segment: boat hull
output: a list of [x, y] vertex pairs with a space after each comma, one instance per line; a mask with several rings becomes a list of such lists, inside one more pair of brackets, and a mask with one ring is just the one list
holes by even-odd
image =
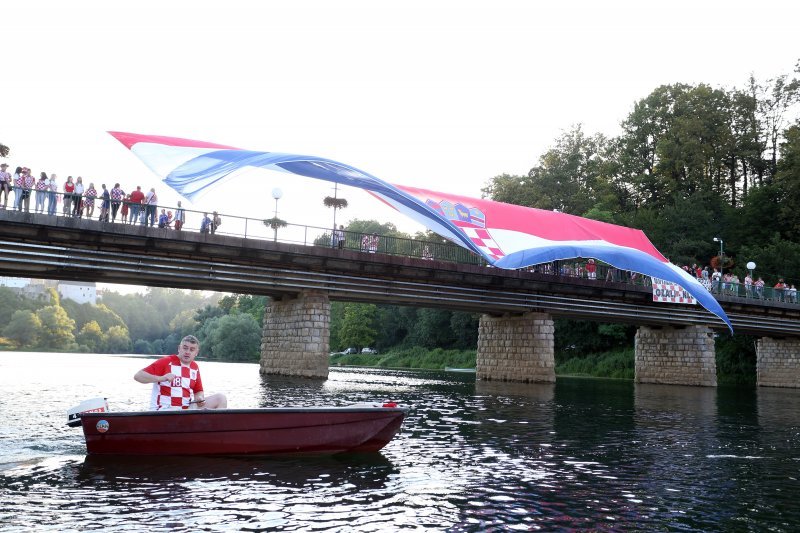
[[88, 455], [242, 455], [265, 454], [331, 454], [347, 452], [374, 452], [384, 447], [400, 429], [406, 410], [402, 408], [369, 407], [365, 408], [344, 407], [340, 408], [282, 408], [92, 413], [81, 414], [81, 419]]

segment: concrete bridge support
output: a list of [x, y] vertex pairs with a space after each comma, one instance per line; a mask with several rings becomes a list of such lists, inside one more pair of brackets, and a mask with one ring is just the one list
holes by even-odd
[[766, 337], [759, 339], [757, 343], [757, 386], [776, 387], [800, 388], [800, 339], [795, 338], [789, 339], [778, 339]]
[[635, 382], [717, 387], [714, 337], [710, 329], [703, 326], [672, 327], [656, 328], [642, 326], [637, 331], [635, 341]]
[[522, 315], [507, 315], [496, 317], [484, 314], [480, 318], [476, 368], [478, 380], [496, 380], [518, 382], [555, 382], [554, 357], [554, 324], [550, 315], [543, 313], [526, 313]]
[[328, 378], [330, 303], [327, 294], [319, 291], [305, 291], [296, 298], [286, 297], [278, 301], [274, 299], [266, 309], [261, 347], [260, 370], [262, 374], [272, 374], [318, 378]]

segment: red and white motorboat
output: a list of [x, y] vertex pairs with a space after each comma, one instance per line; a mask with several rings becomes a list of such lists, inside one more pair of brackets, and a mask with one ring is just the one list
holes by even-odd
[[70, 426], [79, 422], [83, 429], [88, 455], [241, 455], [274, 454], [333, 454], [347, 452], [375, 452], [385, 447], [398, 432], [408, 410], [393, 403], [381, 404], [360, 404], [342, 407], [236, 409], [126, 412], [108, 412], [107, 408], [89, 410], [70, 415]]

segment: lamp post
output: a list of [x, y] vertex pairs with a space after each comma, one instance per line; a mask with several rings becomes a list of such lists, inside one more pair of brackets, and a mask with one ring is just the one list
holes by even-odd
[[720, 248], [720, 273], [723, 273], [724, 267], [724, 260], [723, 241], [721, 238], [715, 237], [713, 239], [714, 242], [719, 242]]
[[[275, 200], [274, 222], [277, 222], [278, 216], [277, 218], [278, 208], [278, 200], [282, 197], [283, 191], [277, 187], [272, 189], [271, 195]], [[273, 224], [274, 234], [274, 241], [277, 242], [277, 223]]]

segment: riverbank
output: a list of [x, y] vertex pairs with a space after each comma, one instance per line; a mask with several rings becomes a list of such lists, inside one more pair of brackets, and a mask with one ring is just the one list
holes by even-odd
[[[443, 370], [447, 368], [476, 369], [476, 350], [447, 350], [437, 349], [431, 350], [417, 347], [408, 349], [393, 349], [381, 354], [354, 354], [350, 355], [338, 354], [330, 357], [330, 366], [356, 366], [382, 368], [426, 369]], [[633, 347], [619, 350], [571, 357], [556, 354], [555, 375], [563, 377], [589, 377], [633, 380], [635, 376], [635, 355]], [[755, 367], [751, 364], [747, 364], [747, 359], [735, 354], [741, 351], [733, 349], [722, 342], [723, 347], [717, 355], [717, 366], [718, 384], [751, 386], [755, 384]]]

